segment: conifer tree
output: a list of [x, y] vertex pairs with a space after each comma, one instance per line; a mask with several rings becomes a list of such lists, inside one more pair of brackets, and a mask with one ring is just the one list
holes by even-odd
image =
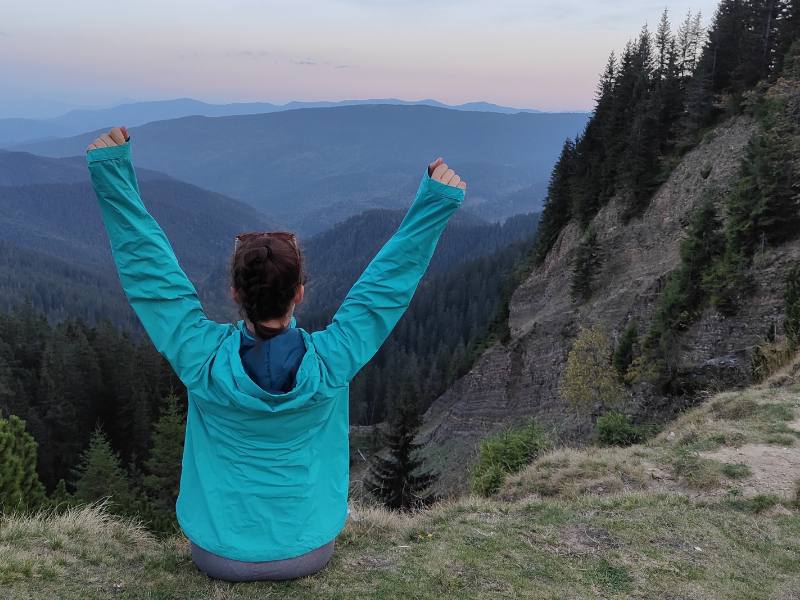
[[371, 466], [365, 485], [368, 492], [390, 509], [405, 511], [412, 510], [432, 503], [436, 499], [429, 489], [437, 478], [433, 473], [424, 469], [424, 461], [417, 456], [421, 446], [414, 441], [420, 422], [416, 400], [417, 392], [411, 380], [407, 380], [395, 404], [394, 410], [389, 422], [389, 430], [383, 437], [388, 450], [388, 457], [376, 456]]
[[585, 302], [591, 297], [594, 279], [600, 269], [602, 262], [601, 252], [595, 229], [591, 226], [578, 246], [573, 266], [570, 289], [572, 300], [577, 303]]
[[681, 264], [670, 276], [663, 293], [661, 303], [655, 319], [655, 328], [662, 334], [667, 331], [678, 331], [684, 329], [692, 322], [707, 296], [707, 287], [704, 283], [711, 268], [723, 252], [724, 242], [720, 229], [720, 224], [710, 192], [703, 202], [691, 215], [686, 237], [681, 243], [680, 250]]
[[148, 496], [156, 507], [169, 514], [174, 512], [180, 484], [182, 457], [185, 432], [185, 421], [179, 410], [176, 396], [172, 394], [165, 399], [160, 418], [155, 424], [152, 439], [153, 443], [149, 457], [145, 463], [146, 474], [144, 478], [144, 487]]
[[786, 282], [786, 287], [784, 295], [785, 309], [785, 316], [784, 329], [787, 336], [789, 348], [793, 351], [800, 349], [800, 265], [795, 265], [787, 275]]
[[25, 422], [12, 414], [7, 419], [0, 416], [0, 512], [20, 509], [37, 508], [45, 499], [44, 488], [39, 480], [36, 469], [37, 459], [37, 445], [33, 437], [26, 431]]
[[620, 379], [624, 381], [629, 367], [633, 361], [634, 355], [634, 347], [638, 339], [638, 329], [636, 323], [632, 322], [625, 330], [619, 341], [616, 349], [613, 355], [612, 363]]
[[693, 15], [690, 9], [685, 19], [678, 29], [677, 40], [678, 73], [680, 78], [685, 81], [691, 77], [695, 71], [702, 46], [702, 40], [703, 30], [701, 18], [701, 12]]
[[779, 16], [779, 22], [777, 26], [777, 33], [775, 57], [775, 71], [777, 75], [783, 73], [787, 56], [790, 52], [792, 45], [800, 39], [800, 0], [785, 0]]
[[116, 512], [125, 512], [131, 505], [133, 500], [127, 475], [122, 466], [118, 455], [112, 448], [101, 428], [97, 427], [91, 436], [88, 448], [81, 454], [78, 465], [73, 472], [75, 480], [75, 499], [80, 502], [89, 503], [109, 496], [109, 506]]
[[68, 507], [74, 503], [74, 498], [67, 489], [65, 480], [61, 478], [49, 498], [49, 504], [52, 509], [62, 510]]
[[567, 139], [562, 148], [561, 154], [552, 172], [545, 204], [538, 228], [536, 259], [539, 263], [543, 260], [555, 242], [559, 233], [572, 217], [572, 201], [570, 181], [574, 173], [575, 145], [571, 139]]

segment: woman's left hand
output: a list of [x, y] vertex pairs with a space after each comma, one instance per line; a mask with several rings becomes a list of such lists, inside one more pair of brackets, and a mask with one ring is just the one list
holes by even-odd
[[107, 147], [111, 147], [121, 145], [128, 141], [129, 137], [126, 127], [114, 127], [107, 133], [102, 135], [94, 140], [87, 148], [87, 152], [98, 148]]

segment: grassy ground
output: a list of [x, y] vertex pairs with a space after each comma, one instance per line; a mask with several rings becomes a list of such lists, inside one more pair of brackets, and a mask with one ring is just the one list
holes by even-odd
[[598, 448], [591, 451], [568, 449], [557, 450], [540, 458], [520, 473], [508, 479], [499, 495], [506, 500], [534, 497], [576, 498], [587, 493], [608, 494], [638, 491], [655, 491], [681, 493], [700, 498], [774, 496], [781, 501], [793, 501], [800, 478], [800, 385], [774, 387], [766, 385], [720, 394], [703, 405], [688, 412], [647, 443], [627, 448]]
[[763, 461], [746, 464], [754, 450], [739, 462], [726, 463], [709, 457], [725, 449], [760, 448], [791, 451], [800, 445], [797, 423], [800, 388], [767, 386], [721, 395], [681, 418], [648, 444], [624, 449], [558, 450], [536, 461], [524, 472], [509, 479], [497, 499], [464, 498], [413, 516], [400, 516], [369, 507], [355, 508], [328, 567], [316, 576], [290, 583], [229, 584], [211, 581], [194, 568], [183, 537], [158, 540], [134, 524], [113, 518], [97, 507], [81, 508], [60, 516], [4, 517], [0, 522], [0, 595], [4, 598], [109, 598], [310, 598], [521, 598], [552, 599], [615, 598], [704, 599], [798, 599], [800, 588], [800, 516], [793, 492], [775, 492], [779, 473], [763, 473]]

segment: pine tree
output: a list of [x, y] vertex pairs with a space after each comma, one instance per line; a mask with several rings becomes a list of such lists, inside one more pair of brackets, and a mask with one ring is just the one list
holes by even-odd
[[[625, 149], [622, 155], [625, 169], [621, 171], [618, 181], [619, 187], [626, 191], [626, 204], [623, 218], [627, 220], [640, 214], [646, 206], [656, 187], [660, 153], [662, 146], [660, 128], [661, 109], [658, 97], [652, 92], [657, 73], [654, 67], [653, 45], [650, 33], [645, 26], [642, 31], [629, 63], [630, 72], [630, 93], [628, 113], [629, 118], [625, 143]], [[667, 34], [665, 44], [672, 38]], [[669, 50], [665, 47], [665, 61]]]
[[788, 273], [786, 279], [786, 287], [784, 296], [785, 306], [785, 316], [784, 329], [787, 337], [790, 350], [797, 351], [800, 347], [800, 265], [795, 265]]
[[661, 336], [667, 331], [673, 332], [683, 330], [693, 321], [706, 299], [708, 288], [704, 283], [711, 268], [723, 252], [724, 242], [720, 229], [720, 223], [710, 193], [698, 208], [692, 213], [686, 236], [681, 243], [680, 250], [681, 264], [669, 277], [656, 315], [654, 328]]
[[792, 46], [796, 42], [800, 39], [800, 0], [784, 0], [783, 7], [779, 15], [780, 19], [777, 28], [777, 34], [775, 55], [775, 74], [782, 74], [784, 70], [786, 60]]
[[536, 260], [540, 264], [554, 244], [560, 231], [570, 220], [572, 216], [572, 202], [570, 182], [574, 172], [575, 146], [573, 140], [567, 139], [562, 148], [561, 154], [553, 170], [543, 211], [539, 224], [536, 251]]
[[593, 282], [601, 267], [602, 261], [601, 252], [595, 229], [591, 226], [577, 248], [573, 266], [570, 289], [572, 300], [577, 303], [584, 303], [591, 297]]
[[414, 442], [420, 423], [416, 400], [417, 391], [408, 379], [397, 401], [389, 425], [389, 430], [383, 437], [389, 453], [387, 458], [376, 456], [370, 468], [370, 474], [365, 483], [368, 492], [390, 509], [405, 511], [412, 510], [432, 503], [436, 499], [429, 489], [437, 478], [433, 473], [424, 469], [424, 461], [417, 456], [421, 446]]
[[660, 300], [652, 327], [642, 343], [643, 355], [651, 366], [654, 379], [666, 393], [672, 384], [676, 370], [676, 356], [675, 347], [678, 332], [686, 329], [695, 319], [708, 299], [709, 294], [713, 295], [711, 282], [715, 277], [715, 266], [723, 252], [725, 244], [711, 192], [708, 192], [702, 204], [693, 210], [685, 239], [681, 242], [680, 251], [681, 262], [678, 268], [670, 274]]
[[144, 487], [148, 496], [156, 507], [170, 515], [174, 512], [180, 484], [182, 457], [185, 432], [185, 422], [178, 408], [176, 395], [170, 395], [165, 399], [161, 415], [155, 424], [152, 439], [153, 444], [148, 459], [145, 463], [146, 474], [144, 478]]
[[691, 9], [687, 14], [686, 18], [680, 26], [677, 35], [677, 47], [678, 67], [679, 77], [684, 81], [688, 80], [694, 74], [697, 64], [701, 49], [703, 30], [701, 17], [701, 13], [692, 14]]
[[632, 322], [625, 330], [619, 341], [616, 349], [613, 355], [612, 363], [620, 379], [624, 381], [629, 367], [633, 361], [634, 355], [634, 348], [638, 338], [638, 329], [636, 323]]
[[88, 448], [81, 454], [78, 466], [72, 471], [75, 479], [75, 497], [77, 501], [87, 503], [93, 502], [109, 496], [109, 506], [116, 512], [125, 512], [131, 505], [133, 500], [127, 475], [121, 465], [120, 457], [113, 450], [102, 429], [98, 426], [91, 436]]
[[49, 498], [49, 504], [51, 508], [61, 511], [70, 506], [75, 502], [74, 498], [67, 489], [65, 480], [61, 478]]
[[707, 279], [706, 286], [711, 292], [713, 305], [723, 314], [732, 315], [737, 309], [741, 298], [750, 292], [752, 285], [748, 272], [753, 256], [767, 246], [779, 244], [796, 237], [800, 231], [800, 186], [797, 167], [794, 161], [793, 137], [775, 127], [767, 130], [751, 142], [736, 186], [728, 198], [725, 232], [725, 252], [722, 260]]
[[33, 437], [26, 431], [25, 422], [12, 414], [7, 419], [0, 417], [0, 512], [34, 508], [42, 504], [45, 499], [44, 488], [39, 480], [36, 469], [37, 459], [37, 445]]

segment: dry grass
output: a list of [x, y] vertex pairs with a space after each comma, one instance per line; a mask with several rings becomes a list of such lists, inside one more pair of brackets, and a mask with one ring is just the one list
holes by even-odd
[[0, 517], [0, 587], [3, 599], [161, 599], [362, 598], [376, 599], [595, 598], [790, 599], [800, 587], [800, 513], [795, 499], [779, 497], [754, 488], [749, 496], [741, 491], [764, 475], [737, 461], [722, 462], [707, 458], [708, 453], [762, 447], [780, 450], [768, 440], [778, 434], [794, 438], [800, 397], [798, 388], [775, 388], [767, 385], [722, 395], [687, 413], [647, 444], [626, 448], [561, 449], [551, 452], [506, 481], [499, 498], [468, 497], [443, 503], [416, 514], [398, 514], [367, 506], [354, 506], [329, 567], [313, 577], [286, 583], [229, 584], [208, 579], [191, 562], [185, 537], [157, 539], [137, 523], [109, 516], [101, 505], [74, 509], [64, 513]]
[[730, 464], [710, 458], [710, 453], [723, 448], [762, 447], [777, 446], [787, 447], [800, 446], [800, 422], [795, 423], [800, 412], [800, 389], [796, 386], [778, 388], [768, 383], [744, 390], [718, 394], [701, 406], [687, 412], [647, 443], [627, 448], [593, 448], [589, 451], [566, 448], [556, 450], [541, 457], [519, 473], [507, 478], [498, 495], [501, 499], [514, 500], [531, 496], [544, 497], [575, 498], [585, 494], [614, 495], [640, 490], [667, 491], [691, 494], [708, 494], [716, 497], [734, 487], [737, 480], [747, 479], [745, 463], [733, 477]]

